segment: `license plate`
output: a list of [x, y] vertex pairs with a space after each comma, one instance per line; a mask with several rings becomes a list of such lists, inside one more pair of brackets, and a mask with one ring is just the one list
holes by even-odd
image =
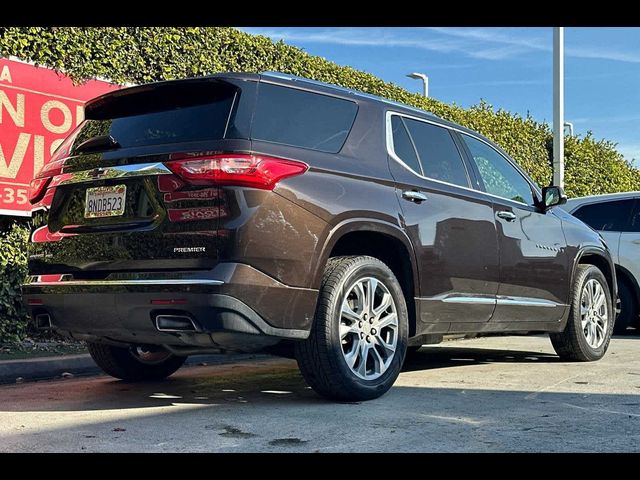
[[118, 185], [114, 186], [105, 186], [86, 189], [85, 208], [84, 218], [95, 218], [119, 216], [124, 215], [126, 195], [126, 185]]

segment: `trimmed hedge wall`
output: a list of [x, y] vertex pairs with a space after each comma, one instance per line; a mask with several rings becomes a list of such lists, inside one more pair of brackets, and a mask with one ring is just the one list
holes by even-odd
[[[551, 177], [551, 132], [548, 125], [501, 110], [495, 110], [486, 103], [467, 109], [411, 93], [392, 83], [385, 82], [371, 74], [335, 64], [323, 58], [310, 55], [298, 48], [260, 36], [253, 36], [229, 27], [5, 27], [0, 29], [0, 55], [12, 55], [64, 71], [78, 81], [99, 76], [121, 83], [140, 83], [208, 74], [224, 71], [279, 71], [311, 78], [378, 95], [424, 109], [478, 131], [502, 146], [541, 185], [549, 185]], [[574, 196], [640, 189], [640, 173], [615, 150], [615, 145], [606, 141], [598, 141], [589, 135], [581, 138], [568, 138], [566, 145], [566, 189], [569, 196]]]
[[[414, 94], [365, 72], [338, 65], [323, 58], [310, 55], [298, 48], [260, 36], [253, 36], [228, 27], [11, 27], [0, 27], [0, 55], [19, 57], [63, 71], [79, 82], [97, 76], [107, 78], [119, 83], [139, 83], [209, 74], [224, 71], [278, 71], [302, 76], [378, 95], [428, 110], [441, 117], [461, 124], [480, 132], [500, 145], [541, 185], [549, 185], [551, 178], [552, 138], [549, 126], [502, 110], [496, 110], [484, 102], [467, 109]], [[640, 189], [640, 172], [624, 159], [611, 142], [594, 139], [590, 134], [584, 137], [568, 137], [565, 148], [566, 162], [565, 169], [567, 194], [573, 196]], [[1, 249], [14, 252], [22, 246], [22, 239], [15, 229], [0, 244]], [[15, 272], [23, 272], [24, 255], [13, 253], [13, 258], [5, 261], [14, 264]], [[6, 305], [13, 304], [11, 289], [4, 289], [0, 295], [4, 315]], [[7, 339], [0, 322], [0, 342]]]
[[26, 313], [21, 305], [20, 288], [27, 272], [27, 249], [28, 231], [27, 227], [18, 223], [11, 223], [0, 235], [0, 344], [19, 341], [26, 331]]

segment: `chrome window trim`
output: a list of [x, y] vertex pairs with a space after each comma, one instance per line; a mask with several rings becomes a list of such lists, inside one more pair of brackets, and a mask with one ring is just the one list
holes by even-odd
[[[418, 173], [410, 167], [401, 159], [395, 153], [395, 148], [393, 140], [393, 133], [391, 121], [391, 116], [396, 115], [400, 117], [431, 124], [435, 126], [449, 130], [453, 130], [452, 128], [433, 121], [389, 110], [386, 113], [386, 141], [387, 153], [395, 160], [419, 178], [476, 192], [485, 193], [472, 188], [428, 177]], [[472, 183], [463, 154], [453, 138], [451, 139], [460, 157], [469, 185]], [[422, 161], [406, 124], [402, 122], [409, 136], [417, 156], [420, 163], [420, 167], [423, 168]]]
[[391, 116], [396, 115], [414, 120], [432, 124], [439, 127], [448, 129], [473, 138], [487, 145], [506, 160], [512, 166], [513, 166], [537, 194], [541, 195], [539, 189], [528, 180], [514, 163], [487, 141], [473, 134], [463, 130], [428, 119], [418, 117], [397, 111], [387, 110], [385, 122], [386, 132], [386, 146], [388, 155], [405, 168], [418, 177], [430, 181], [450, 186], [459, 188], [502, 200], [511, 202], [528, 207], [533, 207], [528, 204], [496, 195], [477, 189], [462, 186], [424, 176], [419, 174], [412, 169], [395, 154], [393, 142], [393, 135], [391, 125]]
[[222, 285], [225, 281], [209, 279], [175, 279], [171, 280], [163, 279], [142, 279], [120, 280], [72, 280], [46, 281], [42, 282], [37, 280], [38, 276], [31, 276], [23, 286], [119, 286], [142, 285]]
[[[100, 167], [92, 169], [73, 172], [67, 174], [63, 173], [54, 177], [53, 181], [58, 185], [64, 185], [91, 182], [104, 179], [107, 180], [149, 175], [151, 169], [156, 169], [152, 174], [159, 175], [163, 175], [173, 173], [161, 162], [149, 163], [127, 165], [107, 167]], [[89, 172], [94, 172], [96, 177], [88, 178], [80, 175]], [[61, 177], [63, 178], [57, 184], [56, 179]], [[107, 177], [108, 172], [111, 175]]]

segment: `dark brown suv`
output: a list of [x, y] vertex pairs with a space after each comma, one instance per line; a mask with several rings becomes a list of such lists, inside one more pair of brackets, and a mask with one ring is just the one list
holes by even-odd
[[319, 394], [336, 399], [373, 399], [387, 391], [398, 375], [408, 349], [439, 341], [444, 334], [513, 331], [550, 332], [553, 344], [562, 359], [598, 360], [607, 350], [615, 318], [616, 282], [610, 254], [598, 234], [556, 206], [565, 200], [560, 188], [539, 189], [501, 149], [477, 133], [412, 108], [334, 86], [279, 74], [223, 74], [133, 87], [99, 97], [86, 105], [86, 119], [66, 140], [32, 183], [31, 200], [34, 206], [30, 278], [24, 286], [24, 301], [39, 328], [54, 328], [86, 342], [95, 361], [108, 374], [127, 380], [164, 378], [178, 369], [188, 355], [211, 351], [294, 350], [305, 379]]

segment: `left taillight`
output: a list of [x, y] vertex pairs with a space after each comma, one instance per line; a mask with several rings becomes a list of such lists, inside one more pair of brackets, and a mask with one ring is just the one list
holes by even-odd
[[271, 191], [282, 179], [305, 173], [308, 168], [307, 164], [297, 161], [277, 158], [268, 156], [243, 154], [220, 154], [203, 157], [193, 157], [167, 162], [166, 165], [170, 170], [188, 183], [199, 185], [215, 184], [252, 187]]
[[34, 204], [41, 200], [49, 184], [54, 176], [61, 173], [64, 162], [64, 160], [56, 160], [58, 161], [53, 161], [45, 165], [30, 183], [29, 192], [29, 200], [31, 204]]

